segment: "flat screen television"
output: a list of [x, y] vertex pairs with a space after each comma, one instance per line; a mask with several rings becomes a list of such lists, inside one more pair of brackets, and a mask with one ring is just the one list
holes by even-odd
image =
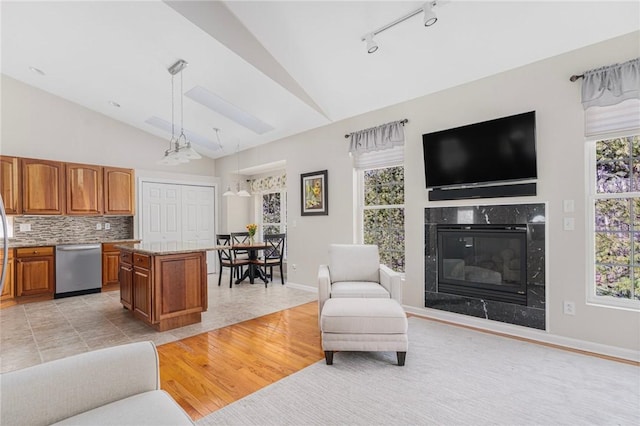
[[520, 114], [431, 133], [423, 134], [423, 149], [426, 184], [426, 188], [440, 188], [532, 180], [537, 178], [535, 116], [535, 111]]

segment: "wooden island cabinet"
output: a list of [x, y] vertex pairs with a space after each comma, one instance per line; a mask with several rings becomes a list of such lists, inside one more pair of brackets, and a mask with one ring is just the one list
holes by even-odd
[[148, 324], [158, 331], [163, 331], [200, 322], [202, 313], [208, 309], [207, 296], [206, 252], [214, 247], [203, 247], [189, 243], [142, 243], [115, 245], [120, 251], [120, 262], [119, 266], [121, 301], [123, 307], [130, 310], [134, 317]]

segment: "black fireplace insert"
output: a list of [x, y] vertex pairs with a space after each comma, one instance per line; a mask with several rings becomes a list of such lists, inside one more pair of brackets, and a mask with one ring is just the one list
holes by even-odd
[[527, 305], [527, 258], [526, 247], [527, 225], [437, 225], [437, 257], [438, 261], [437, 286], [438, 292], [523, 305]]

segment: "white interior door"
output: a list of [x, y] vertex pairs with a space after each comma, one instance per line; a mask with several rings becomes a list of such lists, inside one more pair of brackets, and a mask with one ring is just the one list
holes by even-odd
[[181, 241], [182, 236], [181, 225], [181, 187], [178, 185], [164, 184], [149, 182], [143, 182], [143, 199], [142, 240], [146, 243], [169, 241]]
[[[142, 181], [142, 239], [144, 243], [183, 241], [205, 244], [215, 244], [215, 191], [213, 187], [203, 186], [148, 182]], [[216, 270], [216, 260], [217, 256], [215, 252], [207, 252], [207, 272], [213, 274]]]
[[[182, 240], [207, 245], [215, 245], [214, 210], [214, 205], [215, 193], [213, 187], [191, 186], [182, 186]], [[215, 273], [215, 263], [217, 256], [216, 251], [209, 251], [207, 254], [207, 265], [208, 273]]]

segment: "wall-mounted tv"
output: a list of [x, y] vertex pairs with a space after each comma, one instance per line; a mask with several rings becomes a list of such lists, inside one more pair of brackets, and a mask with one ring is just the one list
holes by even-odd
[[426, 188], [442, 188], [494, 183], [532, 180], [537, 178], [535, 116], [535, 111], [425, 134], [423, 136], [423, 149], [426, 184]]

